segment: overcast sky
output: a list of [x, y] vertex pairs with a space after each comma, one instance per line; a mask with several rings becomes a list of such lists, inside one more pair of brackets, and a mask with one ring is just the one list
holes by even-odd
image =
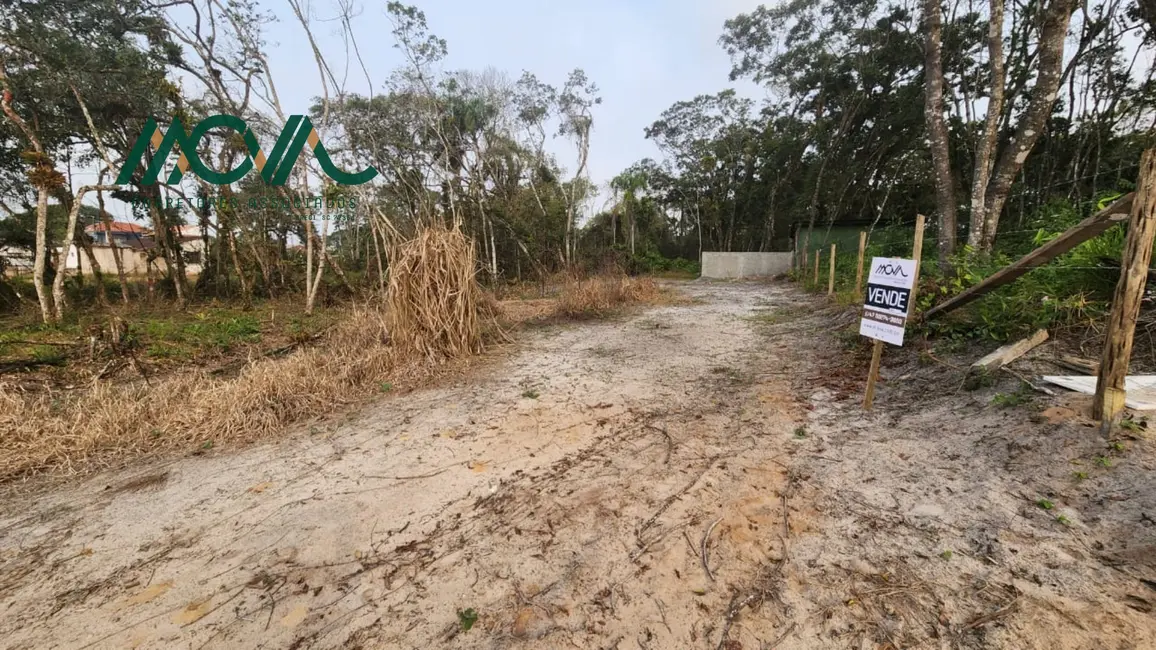
[[[729, 82], [730, 60], [718, 43], [726, 19], [759, 6], [757, 0], [588, 0], [564, 3], [551, 0], [409, 0], [425, 13], [430, 31], [448, 42], [448, 57], [443, 66], [446, 71], [497, 69], [514, 81], [526, 70], [555, 87], [561, 87], [571, 70], [581, 67], [598, 87], [602, 103], [595, 107], [587, 173], [600, 187], [632, 163], [645, 157], [662, 158], [654, 144], [642, 132], [672, 103], [731, 88], [758, 101], [764, 92], [749, 81]], [[277, 17], [265, 30], [270, 67], [285, 113], [305, 114], [321, 87], [315, 61], [303, 31], [286, 0], [260, 0], [261, 9]], [[403, 64], [401, 53], [395, 48], [384, 0], [355, 0], [357, 17], [352, 24], [376, 92], [383, 92], [388, 75]], [[315, 38], [338, 79], [347, 75], [346, 91], [367, 94], [370, 86], [355, 59], [348, 62], [335, 0], [302, 0], [309, 12]], [[561, 165], [572, 171], [577, 163], [574, 145], [561, 137], [546, 143]], [[128, 205], [110, 201], [107, 207], [118, 219], [132, 219]], [[95, 170], [75, 170], [77, 183], [95, 182]], [[597, 210], [607, 196], [602, 196], [586, 210]]]
[[[747, 97], [762, 98], [762, 92], [751, 83], [729, 83], [730, 60], [717, 42], [726, 19], [759, 6], [755, 0], [590, 0], [566, 3], [547, 0], [420, 0], [411, 3], [425, 12], [430, 31], [448, 42], [449, 55], [444, 67], [448, 70], [493, 68], [505, 72], [513, 82], [527, 69], [544, 82], [560, 88], [571, 70], [580, 66], [599, 87], [603, 103], [595, 108], [588, 170], [594, 183], [603, 184], [627, 166], [644, 157], [660, 157], [655, 145], [644, 138], [643, 130], [674, 102], [736, 86]], [[272, 71], [287, 112], [304, 113], [320, 87], [316, 65], [301, 28], [284, 0], [267, 0], [262, 5], [276, 14], [280, 22], [267, 26]], [[384, 1], [359, 1], [354, 28], [359, 46], [378, 92], [390, 72], [401, 65], [401, 53], [395, 49]], [[323, 22], [337, 14], [333, 0], [310, 0], [315, 36], [339, 80], [345, 63], [345, 51], [338, 22]], [[577, 163], [573, 145], [560, 138], [550, 148], [561, 164], [572, 170]], [[369, 87], [355, 60], [350, 63], [347, 90], [364, 94]]]

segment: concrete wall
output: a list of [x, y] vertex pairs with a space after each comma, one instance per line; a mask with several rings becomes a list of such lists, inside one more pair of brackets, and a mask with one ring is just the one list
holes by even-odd
[[[148, 253], [143, 250], [122, 247], [118, 248], [126, 275], [148, 275]], [[103, 274], [115, 278], [117, 273], [114, 254], [111, 247], [105, 245], [93, 244], [91, 248]], [[188, 260], [188, 253], [193, 252], [197, 253], [196, 259], [203, 259], [203, 241], [192, 241], [182, 242], [181, 246], [186, 255], [185, 271], [187, 275], [198, 275], [202, 268], [201, 263]], [[90, 275], [92, 271], [87, 255], [72, 245], [67, 255], [67, 268], [71, 271], [77, 270], [84, 275]], [[153, 261], [153, 270], [158, 273], [163, 273], [166, 268], [165, 261], [158, 255]]]
[[732, 252], [728, 253], [718, 252], [703, 252], [701, 262], [701, 277], [719, 279], [767, 276], [785, 274], [790, 270], [792, 256], [791, 252]]

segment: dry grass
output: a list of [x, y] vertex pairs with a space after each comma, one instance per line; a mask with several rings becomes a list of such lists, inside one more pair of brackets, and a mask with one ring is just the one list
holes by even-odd
[[662, 301], [664, 293], [651, 278], [636, 279], [623, 276], [598, 276], [593, 278], [568, 280], [564, 285], [558, 300], [557, 313], [564, 317], [574, 319], [590, 318], [603, 316], [627, 305], [639, 303], [656, 303]]
[[120, 459], [163, 449], [205, 448], [224, 442], [252, 442], [280, 432], [288, 423], [331, 410], [337, 405], [352, 402], [374, 390], [387, 375], [397, 374], [399, 357], [387, 343], [385, 321], [379, 310], [363, 308], [332, 330], [318, 346], [299, 351], [283, 359], [258, 361], [242, 370], [234, 379], [218, 379], [203, 370], [170, 376], [148, 385], [95, 382], [90, 388], [64, 392], [27, 394], [0, 384], [0, 430], [5, 432], [0, 451], [0, 481], [47, 471], [69, 472], [116, 463]]
[[[235, 377], [220, 377], [202, 368], [135, 383], [95, 381], [89, 387], [66, 391], [24, 392], [17, 384], [0, 384], [0, 482], [51, 472], [72, 473], [118, 465], [134, 457], [160, 451], [185, 451], [259, 441], [280, 435], [292, 423], [323, 414], [379, 391], [384, 382], [408, 378], [416, 381], [434, 374], [442, 361], [482, 351], [485, 325], [496, 306], [475, 282], [473, 245], [456, 230], [432, 229], [395, 247], [386, 307], [372, 304], [355, 309], [313, 345], [279, 359], [265, 358], [246, 365]], [[631, 303], [662, 301], [665, 294], [652, 280], [600, 277], [566, 283], [553, 314], [568, 318], [587, 318], [605, 314]]]
[[211, 447], [217, 444], [252, 442], [280, 434], [288, 424], [329, 411], [378, 391], [386, 379], [432, 375], [437, 362], [477, 353], [484, 345], [480, 311], [488, 304], [474, 277], [475, 258], [472, 244], [458, 231], [438, 228], [423, 231], [415, 239], [395, 246], [386, 310], [378, 306], [363, 306], [329, 331], [317, 345], [282, 358], [260, 360], [245, 367], [235, 378], [218, 378], [201, 369], [130, 385], [95, 381], [90, 388], [61, 392], [23, 393], [16, 385], [0, 385], [0, 482], [47, 471], [70, 472], [115, 464], [127, 458], [160, 450], [186, 450]]
[[389, 326], [394, 344], [402, 353], [413, 353], [434, 361], [480, 352], [482, 348], [481, 306], [488, 304], [476, 279], [476, 256], [473, 241], [457, 230], [436, 226], [424, 229], [415, 237], [392, 247], [387, 298]]

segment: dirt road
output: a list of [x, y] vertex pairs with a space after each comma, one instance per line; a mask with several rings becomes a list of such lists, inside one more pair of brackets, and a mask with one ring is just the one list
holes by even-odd
[[[691, 283], [681, 287], [692, 303], [652, 309], [620, 320], [530, 331], [515, 350], [450, 386], [398, 395], [271, 445], [235, 452], [222, 451], [95, 477], [70, 487], [7, 498], [0, 521], [0, 646], [8, 648], [764, 648], [888, 647], [1151, 648], [1156, 628], [1156, 542], [1142, 515], [1156, 515], [1151, 470], [1156, 453], [1145, 439], [1076, 488], [1070, 485], [1073, 462], [1105, 453], [1090, 431], [1072, 423], [1025, 424], [975, 398], [942, 393], [919, 370], [887, 369], [879, 410], [867, 417], [858, 408], [851, 371], [841, 380], [839, 345], [829, 326], [842, 316], [784, 285]], [[1036, 507], [1047, 493], [1055, 509]]]

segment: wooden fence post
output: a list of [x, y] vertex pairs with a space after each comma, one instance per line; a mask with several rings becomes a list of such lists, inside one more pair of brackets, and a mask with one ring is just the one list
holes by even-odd
[[1101, 434], [1108, 435], [1119, 422], [1125, 405], [1125, 381], [1133, 345], [1134, 332], [1149, 268], [1156, 225], [1156, 149], [1147, 149], [1142, 156], [1136, 193], [1132, 205], [1128, 230], [1122, 258], [1121, 273], [1115, 291], [1108, 323], [1092, 409], [1092, 418], [1101, 420]]
[[821, 254], [821, 249], [816, 249], [815, 252], [814, 268], [813, 285], [817, 290], [818, 287], [819, 277], [819, 273]]
[[[908, 313], [913, 312], [919, 279], [925, 221], [924, 215], [917, 215], [913, 248], [913, 258], [915, 262], [915, 273], [913, 285], [908, 302]], [[883, 347], [884, 343], [876, 338], [873, 348], [871, 364], [864, 399], [864, 410], [872, 410], [876, 383], [880, 366]]]
[[856, 300], [862, 302], [862, 283], [864, 260], [867, 235], [867, 231], [861, 231], [859, 238], [858, 258], [856, 280], [854, 293], [857, 297]]
[[828, 288], [828, 297], [834, 296], [835, 269], [836, 263], [836, 244], [832, 242], [831, 247], [829, 267]]
[[921, 214], [917, 214], [915, 229], [915, 236], [913, 244], [913, 259], [915, 262], [915, 278], [909, 298], [909, 305], [908, 314], [913, 313], [915, 308], [921, 267], [921, 261], [926, 217]]

